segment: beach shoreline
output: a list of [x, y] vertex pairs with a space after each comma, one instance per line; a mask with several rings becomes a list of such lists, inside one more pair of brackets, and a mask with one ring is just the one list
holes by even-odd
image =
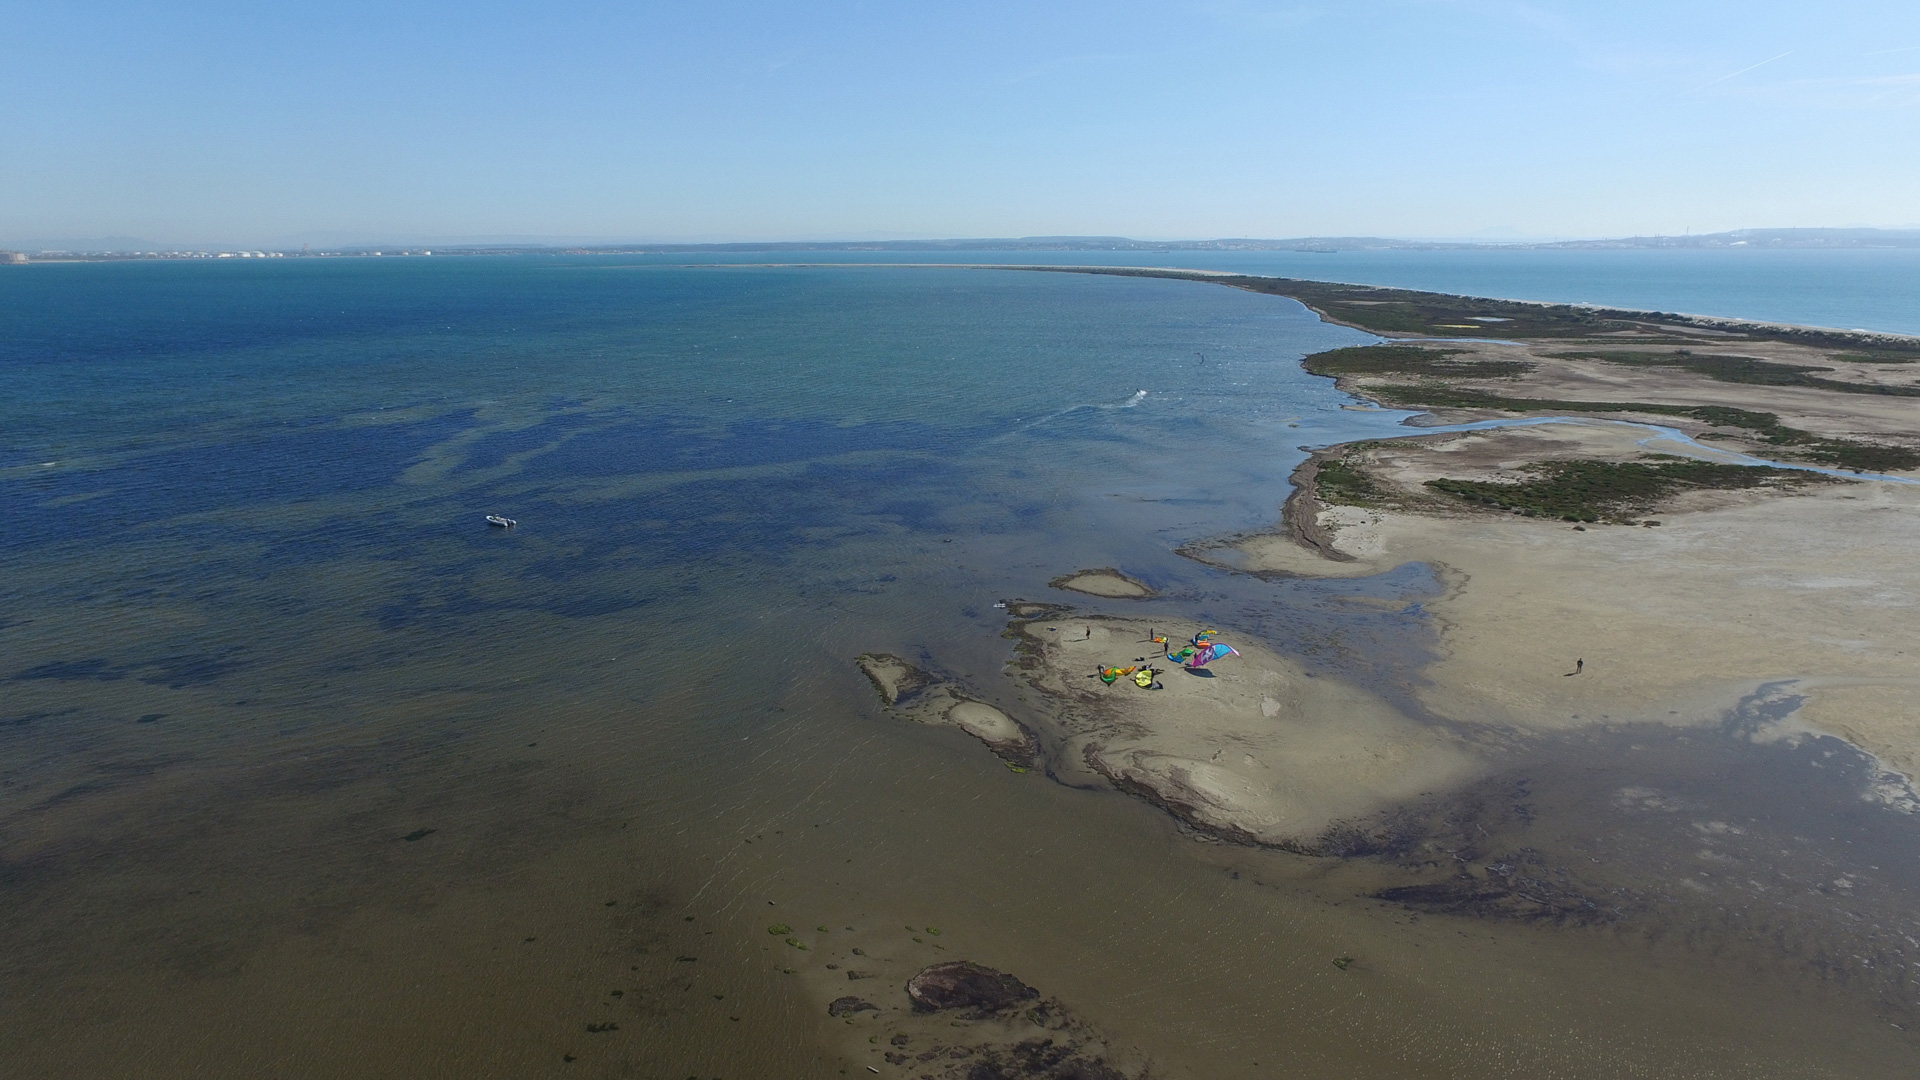
[[[1439, 654], [1418, 697], [1439, 716], [1480, 718], [1517, 731], [1549, 731], [1586, 723], [1714, 724], [1763, 685], [1793, 686], [1797, 704], [1771, 725], [1768, 738], [1830, 734], [1871, 755], [1886, 772], [1870, 797], [1896, 809], [1914, 810], [1920, 753], [1920, 656], [1908, 649], [1920, 607], [1913, 520], [1920, 511], [1920, 476], [1920, 426], [1911, 422], [1912, 362], [1832, 352], [1848, 341], [1905, 347], [1912, 339], [1688, 317], [1686, 322], [1754, 335], [1652, 353], [1647, 341], [1671, 327], [1602, 328], [1592, 336], [1472, 342], [1404, 334], [1396, 344], [1307, 356], [1306, 368], [1334, 376], [1342, 390], [1438, 424], [1523, 417], [1550, 407], [1559, 424], [1477, 431], [1427, 431], [1320, 447], [1292, 472], [1293, 489], [1273, 529], [1189, 543], [1180, 553], [1211, 566], [1268, 577], [1362, 577], [1414, 562], [1430, 565], [1449, 588], [1426, 606], [1439, 633]], [[1839, 462], [1838, 478], [1886, 461], [1891, 477], [1811, 483], [1779, 471], [1712, 463], [1717, 456], [1739, 463], [1763, 457]], [[1629, 436], [1632, 424], [1666, 424], [1727, 454]], [[1663, 479], [1662, 469], [1686, 480], [1605, 501], [1609, 479]]]

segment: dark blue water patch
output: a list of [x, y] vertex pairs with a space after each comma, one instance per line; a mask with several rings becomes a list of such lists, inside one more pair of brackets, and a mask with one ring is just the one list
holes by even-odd
[[246, 666], [248, 662], [240, 656], [246, 651], [243, 646], [208, 653], [186, 653], [163, 656], [156, 659], [126, 663], [116, 663], [104, 657], [49, 661], [24, 670], [11, 677], [16, 681], [52, 680], [57, 681], [119, 681], [136, 672], [144, 672], [138, 681], [151, 685], [162, 685], [175, 689], [211, 683]]
[[508, 603], [486, 600], [463, 590], [450, 595], [430, 597], [424, 593], [408, 593], [378, 606], [370, 612], [381, 628], [391, 630], [439, 619], [454, 620], [503, 612], [514, 606]]
[[[514, 342], [551, 330], [634, 329], [675, 323], [739, 304], [739, 296], [688, 276], [574, 274], [526, 260], [303, 260], [264, 264], [249, 260], [245, 264], [135, 263], [45, 266], [0, 281], [0, 316], [10, 331], [0, 338], [0, 370], [17, 365], [150, 363], [170, 357], [190, 361], [221, 353], [254, 354], [294, 344], [354, 347], [378, 341], [382, 352], [432, 350], [441, 341], [451, 354], [490, 340]], [[803, 284], [766, 274], [754, 275], [759, 292], [787, 292]]]
[[281, 429], [218, 446], [173, 447], [140, 454], [125, 464], [103, 469], [53, 471], [30, 480], [0, 483], [0, 495], [22, 506], [107, 490], [106, 494], [63, 505], [37, 507], [33, 513], [20, 515], [0, 536], [0, 549], [22, 550], [55, 543], [124, 537], [126, 530], [185, 515], [228, 509], [247, 509], [362, 493], [386, 487], [430, 448], [471, 426], [471, 413], [454, 413], [414, 422], [365, 427], [342, 427], [335, 419], [315, 420], [298, 429]]
[[39, 710], [14, 714], [0, 714], [0, 728], [22, 728], [78, 713], [80, 709], [73, 707], [63, 709], [51, 710]]
[[876, 492], [866, 511], [871, 517], [887, 521], [916, 533], [927, 534], [939, 534], [951, 531], [951, 502], [924, 495], [882, 491]]
[[248, 651], [244, 646], [224, 649], [209, 653], [191, 653], [171, 655], [145, 662], [141, 667], [158, 669], [142, 676], [140, 682], [152, 685], [164, 685], [172, 689], [209, 684], [248, 666], [249, 662], [243, 655]]
[[523, 520], [549, 522], [554, 536], [568, 544], [567, 554], [545, 557], [524, 567], [522, 577], [566, 581], [633, 565], [713, 567], [737, 560], [775, 561], [800, 548], [817, 549], [886, 527], [904, 526], [936, 533], [948, 531], [937, 499], [920, 494], [930, 488], [957, 489], [964, 466], [916, 457], [889, 462], [815, 464], [781, 476], [732, 477], [675, 484], [636, 498], [583, 503], [532, 503]]
[[557, 416], [525, 429], [492, 433], [474, 441], [463, 460], [449, 475], [488, 469], [505, 464], [510, 457], [556, 443], [569, 435], [592, 426], [600, 421], [586, 415], [569, 414]]
[[97, 657], [81, 660], [47, 662], [27, 669], [12, 676], [15, 681], [47, 680], [68, 681], [115, 681], [125, 678], [131, 669], [127, 667], [116, 665], [107, 659]]
[[[535, 478], [553, 477], [575, 479], [745, 468], [795, 463], [860, 452], [883, 451], [948, 452], [967, 437], [909, 422], [840, 423], [828, 420], [773, 419], [734, 421], [719, 428], [698, 419], [679, 417], [631, 417], [570, 440], [529, 464], [527, 474]], [[558, 438], [561, 428], [543, 424], [527, 433], [544, 432], [544, 442]]]

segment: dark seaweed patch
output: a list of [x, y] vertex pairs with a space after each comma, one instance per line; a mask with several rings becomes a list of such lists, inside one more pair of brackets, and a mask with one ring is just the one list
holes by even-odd
[[143, 666], [159, 668], [157, 672], [142, 677], [141, 682], [152, 685], [164, 685], [172, 689], [211, 683], [247, 666], [248, 661], [232, 658], [245, 649], [234, 649], [215, 654], [186, 654], [161, 658]]
[[115, 681], [125, 677], [131, 669], [113, 665], [103, 657], [78, 661], [56, 661], [32, 667], [12, 677], [19, 681], [46, 679], [64, 681]]

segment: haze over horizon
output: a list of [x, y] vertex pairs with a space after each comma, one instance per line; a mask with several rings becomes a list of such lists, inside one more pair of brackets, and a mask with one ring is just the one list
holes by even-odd
[[0, 102], [0, 243], [134, 236], [158, 245], [350, 243], [834, 241], [1068, 235], [1145, 238], [1361, 236], [1497, 241], [1699, 233], [1758, 227], [1913, 226], [1920, 161], [1920, 9], [1862, 0], [1825, 6], [1380, 0], [1338, 6], [1222, 0], [1179, 3], [975, 5], [964, 11], [877, 9], [857, 2], [798, 6], [745, 0], [686, 9], [654, 4], [380, 6], [362, 2], [285, 5], [266, 12], [233, 3], [10, 5], [0, 54], [11, 85]]

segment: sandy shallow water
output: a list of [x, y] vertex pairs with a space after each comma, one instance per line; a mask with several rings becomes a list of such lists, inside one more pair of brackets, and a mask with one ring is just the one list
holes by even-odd
[[[1179, 557], [1181, 544], [1272, 524], [1300, 445], [1394, 430], [1296, 367], [1297, 353], [1356, 339], [1285, 303], [1196, 284], [929, 272], [878, 279], [786, 272], [731, 279], [506, 261], [437, 282], [294, 281], [259, 304], [271, 332], [235, 355], [198, 340], [135, 364], [108, 341], [80, 367], [7, 368], [23, 454], [0, 478], [38, 513], [9, 535], [0, 886], [9, 935], [0, 963], [0, 1071], [21, 1076], [793, 1077], [861, 1075], [904, 1008], [905, 977], [944, 958], [1011, 971], [1168, 1077], [1893, 1077], [1911, 1069], [1911, 818], [1866, 800], [1872, 764], [1817, 736], [1756, 738], [1787, 696], [1843, 715], [1880, 692], [1838, 632], [1818, 646], [1824, 688], [1753, 694], [1778, 665], [1740, 667], [1697, 706], [1694, 727], [1503, 723], [1537, 705], [1584, 713], [1583, 689], [1521, 681], [1477, 711], [1450, 691], [1452, 672], [1498, 661], [1455, 642], [1472, 595], [1385, 536], [1382, 561], [1348, 580], [1262, 579]], [[1069, 601], [1073, 617], [1219, 627], [1289, 686], [1336, 685], [1316, 735], [1352, 742], [1340, 714], [1445, 746], [1488, 728], [1456, 786], [1373, 810], [1377, 848], [1338, 860], [1218, 843], [1084, 768], [1014, 767], [962, 728], [891, 714], [853, 658], [897, 655], [1046, 740], [1040, 696], [1006, 670], [1017, 657], [1002, 600]], [[344, 309], [392, 320], [380, 296], [413, 297], [434, 325], [404, 340], [385, 322], [354, 340], [273, 337]], [[941, 427], [980, 399], [977, 377], [941, 381], [958, 357], [995, 368], [1018, 411]], [[1106, 599], [1047, 588], [1086, 567], [1116, 567], [1155, 595]], [[153, 303], [196, 327], [244, 310], [228, 286]], [[64, 381], [81, 371], [144, 390], [137, 418]], [[88, 309], [47, 330], [42, 344], [118, 323]], [[1227, 720], [1293, 700], [1248, 681]], [[89, 411], [55, 431], [33, 402], [80, 401]], [[1198, 478], [1182, 456], [1196, 445], [1234, 448]], [[1864, 586], [1842, 585], [1867, 618], [1899, 618]], [[1201, 384], [1181, 367], [1199, 338], [1217, 375]], [[850, 985], [882, 1011], [829, 1016]], [[1558, 664], [1570, 640], [1541, 629], [1537, 660]], [[522, 525], [488, 531], [477, 515], [505, 509]], [[1602, 542], [1686, 545], [1648, 530]], [[1623, 629], [1612, 665], [1643, 645]]]

